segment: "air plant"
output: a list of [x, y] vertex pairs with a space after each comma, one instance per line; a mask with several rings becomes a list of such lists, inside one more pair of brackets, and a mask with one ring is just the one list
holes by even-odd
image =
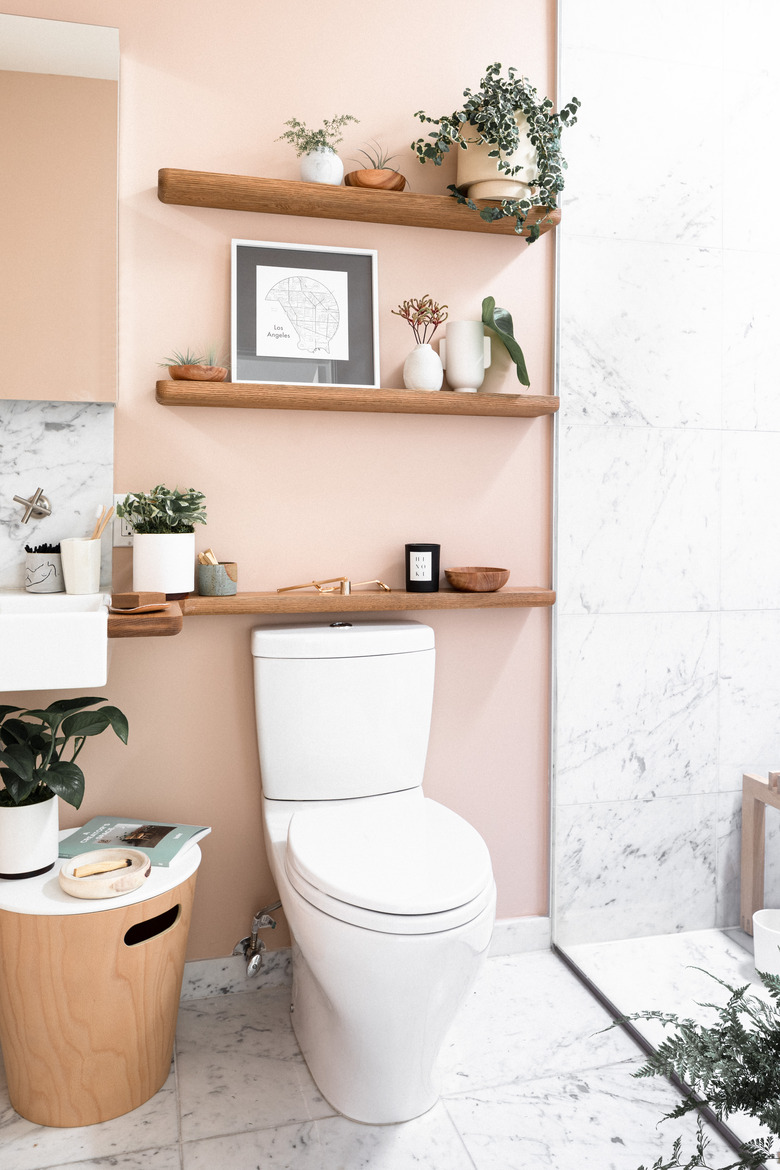
[[422, 298], [406, 300], [396, 309], [390, 312], [401, 317], [411, 326], [417, 344], [426, 344], [433, 336], [436, 330], [448, 318], [447, 305], [440, 305], [433, 301], [431, 297], [426, 294]]
[[[388, 155], [380, 144], [375, 139], [366, 144], [366, 149], [359, 149], [358, 152], [367, 161], [369, 169], [387, 169], [398, 173], [398, 169], [388, 165], [397, 157]], [[362, 166], [359, 159], [352, 159], [357, 165]]]

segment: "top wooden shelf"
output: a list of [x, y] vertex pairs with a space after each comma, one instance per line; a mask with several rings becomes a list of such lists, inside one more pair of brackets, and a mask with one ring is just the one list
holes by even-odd
[[[506, 218], [490, 223], [482, 220], [478, 213], [458, 203], [450, 195], [430, 195], [407, 192], [380, 191], [326, 184], [164, 168], [158, 171], [158, 199], [167, 204], [388, 224], [404, 226], [443, 229], [527, 238], [529, 224], [539, 224], [540, 233], [547, 233], [560, 222], [561, 210], [532, 209], [522, 234], [514, 232], [514, 219]], [[478, 201], [478, 208], [488, 205], [490, 201]]]

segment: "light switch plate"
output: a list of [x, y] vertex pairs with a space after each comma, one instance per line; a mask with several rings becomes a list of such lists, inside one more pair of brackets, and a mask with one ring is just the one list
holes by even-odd
[[[133, 532], [127, 520], [116, 515], [115, 512], [112, 522], [112, 539], [113, 547], [132, 547], [133, 543]], [[114, 504], [115, 510], [118, 503], [122, 503], [127, 493], [114, 493]]]

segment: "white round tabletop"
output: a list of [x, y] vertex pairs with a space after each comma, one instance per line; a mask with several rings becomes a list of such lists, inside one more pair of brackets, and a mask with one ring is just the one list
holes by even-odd
[[[59, 858], [52, 869], [44, 874], [24, 879], [0, 879], [0, 910], [27, 915], [71, 915], [92, 913], [121, 908], [149, 900], [182, 884], [197, 870], [201, 859], [201, 849], [194, 843], [174, 858], [169, 866], [153, 866], [149, 878], [138, 888], [125, 894], [102, 899], [81, 899], [68, 894], [60, 886], [58, 874], [66, 859]], [[60, 833], [61, 837], [73, 831], [68, 830]]]

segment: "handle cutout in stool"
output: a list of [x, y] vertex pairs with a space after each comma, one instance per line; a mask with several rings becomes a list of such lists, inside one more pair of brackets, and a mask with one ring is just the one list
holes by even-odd
[[157, 937], [174, 926], [181, 913], [181, 905], [177, 904], [169, 909], [151, 918], [135, 924], [128, 929], [124, 936], [124, 943], [128, 946], [134, 946]]

